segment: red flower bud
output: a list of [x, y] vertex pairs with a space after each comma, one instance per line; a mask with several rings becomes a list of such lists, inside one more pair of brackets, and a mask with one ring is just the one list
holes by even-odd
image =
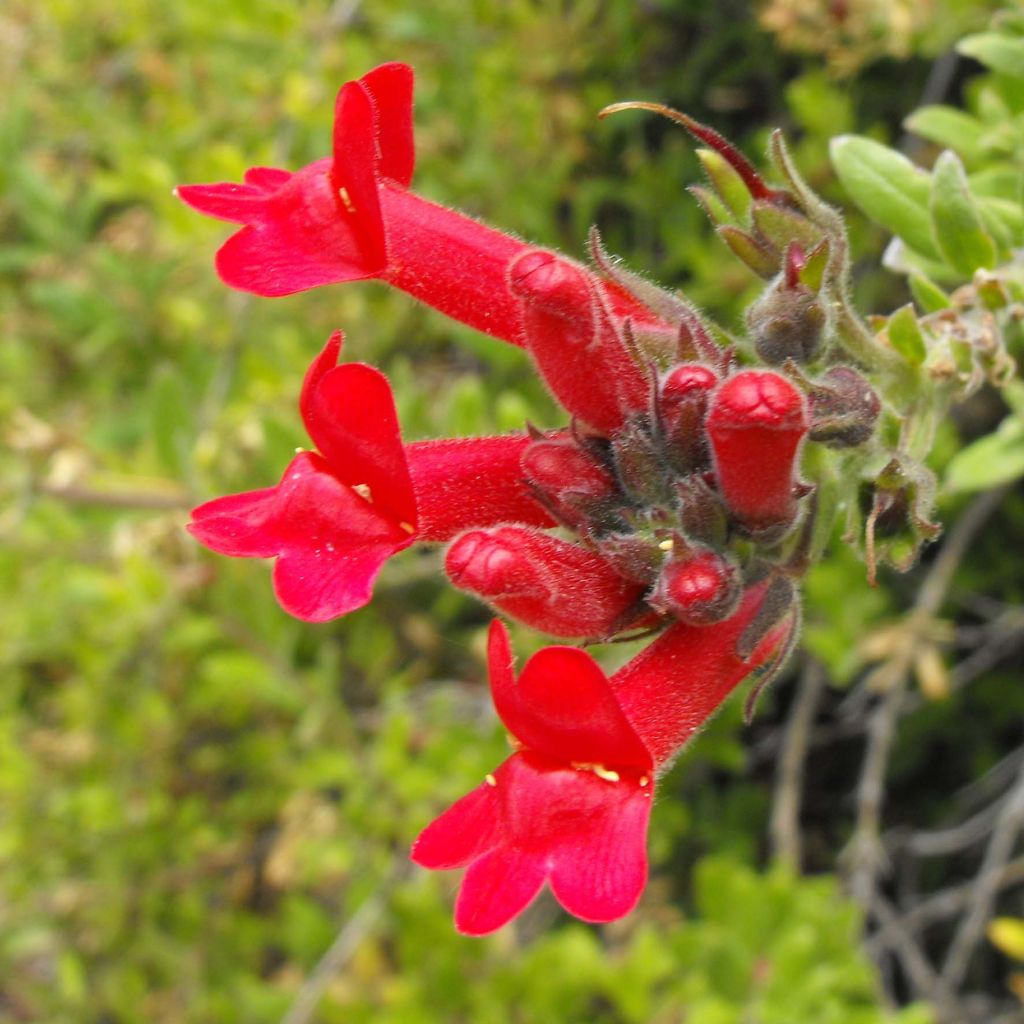
[[539, 498], [565, 526], [576, 529], [602, 509], [616, 493], [616, 483], [611, 474], [588, 452], [569, 437], [534, 440], [523, 452], [521, 467], [527, 482], [536, 492]]
[[794, 469], [799, 447], [808, 430], [806, 402], [800, 391], [782, 375], [768, 371], [743, 371], [726, 380], [713, 396], [706, 426], [714, 457], [717, 485], [730, 512], [740, 526], [752, 533], [782, 532], [792, 523], [796, 515]]
[[707, 465], [708, 459], [707, 443], [703, 427], [709, 395], [718, 384], [718, 377], [712, 369], [700, 363], [687, 363], [678, 366], [671, 371], [662, 383], [658, 410], [669, 459], [675, 469], [682, 473], [688, 473]]
[[530, 529], [508, 526], [487, 530], [475, 530], [461, 536], [448, 548], [446, 570], [455, 585], [480, 597], [507, 614], [532, 627], [559, 637], [607, 637], [627, 627], [641, 611], [642, 585], [625, 580], [602, 557], [573, 544]]
[[666, 561], [649, 602], [651, 606], [664, 613], [672, 615], [682, 622], [694, 626], [704, 626], [727, 619], [735, 610], [742, 592], [742, 584], [738, 568], [732, 560], [708, 548], [698, 548]]
[[509, 287], [523, 301], [523, 320], [526, 344], [551, 392], [566, 410], [607, 435], [615, 431], [630, 412], [644, 409], [648, 400], [648, 385], [644, 374], [632, 357], [613, 320], [597, 280], [584, 267], [550, 252], [532, 249], [514, 260], [509, 269]]

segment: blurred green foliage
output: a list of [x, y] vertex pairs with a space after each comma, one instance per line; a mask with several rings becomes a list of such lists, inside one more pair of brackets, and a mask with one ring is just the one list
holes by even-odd
[[[504, 742], [489, 706], [481, 651], [487, 612], [442, 585], [437, 556], [408, 554], [386, 569], [373, 606], [340, 623], [314, 628], [287, 618], [274, 603], [264, 565], [207, 557], [182, 532], [187, 507], [214, 495], [271, 483], [303, 434], [294, 404], [304, 369], [331, 329], [345, 327], [348, 354], [388, 368], [407, 438], [554, 423], [552, 406], [522, 356], [371, 284], [266, 301], [227, 292], [210, 263], [225, 227], [191, 214], [170, 195], [175, 182], [237, 179], [249, 164], [303, 165], [326, 152], [334, 89], [384, 59], [403, 59], [417, 66], [418, 190], [538, 241], [578, 253], [593, 221], [610, 247], [734, 324], [758, 283], [717, 245], [684, 187], [699, 175], [688, 141], [670, 127], [624, 116], [599, 125], [594, 112], [618, 98], [661, 98], [744, 138], [755, 154], [772, 123], [801, 129], [795, 152], [813, 185], [836, 197], [827, 162], [828, 135], [891, 123], [892, 111], [874, 102], [898, 79], [903, 113], [929, 70], [923, 61], [844, 86], [774, 50], [743, 3], [485, 0], [343, 2], [95, 0], [8, 0], [0, 11], [0, 427], [3, 437], [0, 579], [6, 599], [0, 623], [0, 1021], [254, 1023], [279, 1019], [346, 920], [374, 899], [384, 908], [354, 943], [316, 1010], [315, 1021], [604, 1021], [796, 1024], [925, 1023], [925, 1011], [885, 1012], [857, 940], [858, 920], [831, 880], [758, 873], [767, 802], [766, 780], [746, 776], [738, 707], [730, 705], [667, 781], [652, 835], [656, 877], [638, 913], [603, 931], [564, 921], [542, 901], [519, 927], [482, 942], [455, 936], [449, 919], [454, 880], [407, 871], [406, 848], [421, 826], [501, 760]], [[899, 598], [865, 590], [860, 565], [844, 555], [811, 576], [808, 643], [842, 683], [858, 668], [857, 645]], [[877, 273], [865, 276], [860, 291], [884, 305], [901, 287]], [[853, 240], [865, 252], [881, 237], [862, 223]], [[539, 640], [520, 631], [521, 655]]]

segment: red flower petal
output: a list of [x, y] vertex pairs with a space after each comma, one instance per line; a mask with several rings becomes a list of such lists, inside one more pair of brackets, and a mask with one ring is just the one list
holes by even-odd
[[412, 536], [337, 478], [319, 455], [304, 452], [293, 459], [277, 488], [221, 498], [196, 508], [190, 530], [203, 544], [228, 555], [265, 557], [278, 556], [274, 572], [275, 591], [283, 608], [297, 617], [309, 621], [326, 621], [362, 606], [370, 599], [373, 581], [387, 557], [412, 543]]
[[531, 750], [564, 763], [593, 764], [610, 768], [628, 766], [644, 771], [653, 766], [650, 754], [618, 705], [606, 676], [590, 655], [578, 648], [548, 647], [535, 654], [527, 663], [516, 684], [514, 677], [507, 629], [497, 620], [492, 623], [489, 638], [489, 659], [492, 695], [499, 716], [515, 737]]
[[470, 865], [463, 879], [456, 903], [455, 914], [456, 929], [463, 934], [478, 936], [495, 931], [523, 911], [538, 894], [545, 880], [545, 870], [540, 858], [530, 856], [517, 849], [497, 848]]
[[407, 523], [411, 533], [417, 524], [416, 502], [403, 447], [393, 398], [387, 378], [376, 369], [360, 363], [331, 365], [340, 350], [341, 338], [339, 333], [332, 336], [307, 373], [300, 401], [303, 418], [309, 435], [336, 475], [365, 498], [378, 506], [397, 523]]
[[238, 557], [271, 557], [278, 552], [278, 538], [268, 523], [273, 511], [278, 488], [267, 488], [218, 498], [201, 505], [192, 511], [192, 520], [186, 527], [194, 537], [207, 547], [222, 554]]
[[618, 919], [634, 909], [646, 885], [648, 869], [646, 845], [648, 825], [653, 801], [653, 780], [644, 788], [626, 782], [610, 783], [590, 773], [578, 773], [577, 785], [586, 786], [595, 799], [594, 812], [585, 830], [576, 835], [567, 832], [561, 836], [550, 874], [550, 885], [557, 900], [570, 914], [589, 922], [603, 922]]
[[471, 865], [464, 878], [456, 907], [456, 925], [463, 933], [479, 935], [499, 928], [529, 905], [547, 876], [557, 899], [571, 913], [590, 921], [608, 921], [624, 915], [636, 905], [646, 882], [647, 862], [645, 849], [653, 783], [641, 785], [639, 777], [629, 773], [616, 782], [527, 752], [511, 756], [495, 773], [492, 790], [499, 819], [498, 842]]
[[357, 82], [350, 82], [342, 87], [336, 99], [331, 174], [332, 185], [337, 190], [366, 263], [382, 270], [387, 262], [384, 229], [378, 193], [377, 163], [373, 105], [368, 92]]
[[484, 783], [458, 801], [423, 830], [413, 845], [410, 856], [414, 863], [429, 869], [450, 869], [462, 867], [492, 849], [499, 840], [499, 819], [500, 809], [495, 788], [488, 783]]
[[273, 192], [285, 185], [291, 177], [291, 172], [281, 169], [261, 166], [247, 169], [243, 176], [246, 184], [253, 185], [267, 193]]
[[[360, 224], [346, 212], [330, 178], [330, 160], [324, 160], [308, 166], [293, 175], [276, 192], [264, 195], [259, 212], [245, 218], [248, 225], [229, 239], [218, 252], [216, 259], [217, 272], [229, 286], [266, 296], [280, 296], [322, 285], [377, 276], [383, 268], [379, 259], [369, 256], [358, 231]], [[184, 186], [177, 191], [185, 201], [193, 201], [197, 195], [189, 190], [205, 186]]]
[[404, 187], [409, 185], [413, 174], [415, 158], [412, 105], [414, 70], [404, 63], [390, 62], [379, 66], [364, 75], [359, 81], [372, 97], [376, 118], [376, 133], [379, 151], [379, 173]]
[[199, 212], [212, 217], [234, 223], [245, 224], [258, 220], [265, 207], [266, 192], [255, 184], [217, 183], [179, 186], [174, 190], [177, 197]]

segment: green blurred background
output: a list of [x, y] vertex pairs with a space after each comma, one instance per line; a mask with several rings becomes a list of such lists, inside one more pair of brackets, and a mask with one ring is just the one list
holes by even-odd
[[[893, 1009], [914, 994], [899, 978], [882, 981], [859, 945], [860, 917], [831, 875], [849, 831], [860, 738], [827, 744], [809, 770], [804, 877], [769, 862], [773, 754], [794, 689], [791, 671], [747, 730], [733, 701], [666, 780], [653, 821], [653, 880], [637, 913], [601, 930], [576, 923], [544, 899], [515, 926], [485, 941], [457, 937], [449, 919], [458, 877], [410, 870], [406, 850], [420, 828], [502, 759], [506, 742], [489, 706], [482, 647], [489, 612], [444, 585], [437, 552], [406, 553], [387, 567], [371, 607], [325, 627], [296, 623], [275, 606], [266, 565], [209, 556], [182, 529], [189, 506], [222, 493], [272, 484], [304, 435], [295, 405], [303, 372], [332, 329], [345, 328], [348, 357], [380, 364], [393, 380], [406, 438], [490, 432], [559, 421], [523, 355], [369, 283], [267, 301], [230, 292], [215, 278], [211, 256], [229, 229], [189, 212], [170, 195], [175, 183], [238, 179], [250, 164], [298, 167], [326, 153], [336, 88], [384, 60], [406, 60], [417, 68], [417, 190], [538, 242], [581, 254], [589, 224], [600, 224], [608, 247], [735, 326], [758, 284], [712, 236], [684, 186], [699, 179], [691, 145], [680, 131], [636, 113], [598, 122], [595, 111], [620, 98], [662, 99], [716, 125], [759, 155], [770, 126], [786, 127], [809, 180], [840, 201], [826, 158], [829, 135], [853, 129], [893, 141], [934, 75], [935, 59], [961, 30], [985, 23], [985, 3], [850, 4], [838, 29], [833, 5], [660, 0], [209, 1], [6, 0], [0, 11], [0, 487], [0, 1021], [114, 1024], [193, 1022], [684, 1022], [688, 1024], [924, 1024], [927, 1008]], [[1024, 699], [997, 668], [969, 691], [924, 706], [897, 763], [893, 819], [939, 820], [945, 791], [1000, 760]], [[913, 599], [915, 576], [868, 589], [857, 561], [843, 548], [810, 579], [806, 644], [828, 671], [830, 708], [865, 665], [860, 643]], [[1021, 600], [1019, 577], [1001, 556], [1009, 529], [1022, 540], [1020, 502], [1004, 515], [1002, 540], [979, 541], [964, 588]], [[873, 269], [885, 237], [858, 219], [852, 223], [864, 306], [885, 312], [906, 299], [899, 281]], [[1002, 992], [1002, 966], [993, 960], [982, 983]], [[949, 424], [939, 462], [961, 443]], [[518, 630], [521, 656], [541, 641]], [[928, 766], [945, 750], [942, 780]]]

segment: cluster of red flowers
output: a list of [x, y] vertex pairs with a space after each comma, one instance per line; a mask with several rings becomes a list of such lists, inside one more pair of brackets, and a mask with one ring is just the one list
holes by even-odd
[[[580, 647], [551, 646], [533, 656], [516, 679], [507, 633], [498, 621], [490, 629], [489, 656], [493, 700], [516, 750], [492, 775], [425, 829], [413, 847], [413, 860], [429, 868], [467, 867], [455, 912], [459, 930], [478, 935], [499, 928], [522, 910], [546, 882], [567, 911], [594, 923], [618, 918], [636, 905], [646, 881], [646, 830], [657, 776], [741, 680], [775, 668], [793, 642], [799, 613], [791, 563], [814, 503], [795, 470], [805, 438], [840, 436], [834, 407], [852, 388], [863, 399], [862, 379], [812, 387], [775, 369], [742, 369], [685, 301], [624, 270], [593, 239], [593, 269], [510, 237], [413, 194], [412, 71], [403, 64], [385, 64], [341, 89], [336, 104], [332, 156], [293, 173], [264, 167], [248, 170], [244, 183], [182, 186], [178, 196], [200, 212], [244, 226], [217, 253], [217, 270], [227, 284], [268, 297], [365, 277], [384, 280], [462, 322], [526, 350], [571, 421], [563, 430], [403, 443], [387, 378], [366, 364], [338, 362], [342, 335], [333, 335], [306, 375], [299, 408], [315, 450], [297, 453], [275, 487], [217, 499], [195, 509], [190, 530], [204, 545], [227, 555], [274, 558], [274, 589], [283, 608], [304, 620], [325, 621], [364, 605], [384, 560], [414, 543], [449, 542], [445, 566], [452, 581], [508, 616], [557, 637], [606, 640], [631, 630], [661, 633], [643, 652], [610, 678]], [[803, 253], [793, 245], [778, 287], [796, 294]]]

